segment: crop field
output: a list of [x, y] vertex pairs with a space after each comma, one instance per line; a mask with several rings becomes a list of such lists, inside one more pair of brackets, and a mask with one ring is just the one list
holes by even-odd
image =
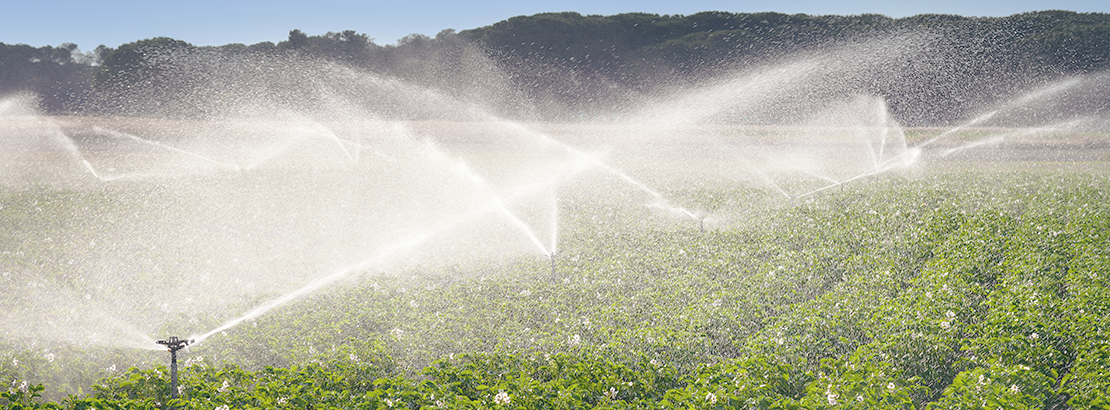
[[[0, 409], [839, 409], [1105, 409], [1110, 406], [1110, 78], [1099, 55], [1097, 17], [1046, 11], [994, 21], [925, 14], [902, 30], [873, 15], [820, 18], [790, 16], [718, 30], [714, 24], [637, 51], [617, 52], [628, 40], [592, 38], [588, 30], [570, 30], [580, 51], [507, 34], [504, 52], [469, 43], [452, 31], [361, 52], [354, 32], [307, 37], [297, 29], [280, 45], [197, 47], [164, 37], [84, 54], [65, 44], [7, 58], [16, 83], [0, 96]], [[604, 35], [654, 36], [646, 15], [628, 15]]]
[[[850, 130], [786, 128], [692, 129], [686, 138], [612, 139], [638, 133], [608, 125], [485, 125], [429, 122], [409, 124], [404, 138], [357, 152], [349, 142], [363, 125], [324, 124], [335, 136], [277, 150], [249, 171], [228, 164], [252, 163], [248, 156], [219, 157], [203, 135], [259, 129], [257, 125], [209, 124], [189, 146], [171, 131], [199, 125], [59, 117], [56, 128], [76, 146], [95, 180], [72, 158], [53, 150], [19, 150], [26, 163], [60, 163], [70, 180], [36, 179], [0, 187], [0, 223], [4, 223], [0, 313], [0, 404], [10, 408], [553, 408], [1099, 408], [1110, 405], [1110, 288], [1110, 137], [1097, 133], [972, 129], [947, 138], [905, 165], [869, 173], [870, 159]], [[179, 399], [171, 399], [168, 356], [154, 341], [173, 334], [199, 341], [178, 353]], [[900, 154], [946, 130], [905, 129]], [[560, 175], [557, 183], [518, 191], [499, 189], [546, 175]], [[504, 130], [542, 134], [526, 143], [505, 144]], [[583, 165], [569, 146], [602, 157]], [[482, 209], [488, 196], [507, 206]]]

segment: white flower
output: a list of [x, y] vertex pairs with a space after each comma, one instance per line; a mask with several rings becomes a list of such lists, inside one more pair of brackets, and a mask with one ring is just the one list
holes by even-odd
[[942, 329], [947, 329], [951, 328], [951, 324], [947, 321], [943, 321], [940, 323], [940, 327], [944, 328]]
[[494, 398], [494, 403], [498, 405], [507, 405], [511, 403], [511, 397], [504, 391], [500, 391]]
[[215, 408], [215, 410], [228, 410], [230, 409], [228, 405], [223, 405]]
[[575, 334], [569, 338], [568, 343], [570, 346], [575, 347], [579, 346], [581, 343], [581, 338], [579, 334]]
[[711, 405], [716, 403], [717, 399], [716, 395], [711, 392], [708, 392], [705, 399]]
[[955, 313], [951, 310], [948, 310], [945, 315], [945, 316], [949, 318], [953, 318], [955, 317]]
[[404, 333], [404, 331], [398, 328], [395, 328], [390, 331], [392, 335], [398, 338], [402, 337]]
[[839, 395], [831, 390], [832, 386], [833, 385], [829, 384], [826, 390], [827, 403], [831, 406], [837, 405], [837, 399]]
[[184, 367], [188, 367], [197, 366], [204, 367], [203, 358], [202, 356], [198, 356], [194, 358], [187, 359], [184, 364]]
[[895, 383], [891, 382], [889, 382], [887, 386], [887, 389], [890, 390], [895, 390], [896, 388], [896, 387]]
[[218, 387], [218, 392], [222, 393], [226, 392], [229, 387], [229, 382], [226, 380], [224, 380], [221, 387], [219, 389]]
[[605, 396], [612, 400], [615, 399], [618, 394], [618, 390], [611, 386], [607, 392], [605, 392]]
[[1017, 394], [1021, 392], [1020, 388], [1015, 384], [1012, 384], [1010, 387], [1010, 391], [1015, 394]]
[[1039, 335], [1035, 332], [1031, 334], [1030, 338], [1035, 340], [1039, 338]]
[[20, 384], [19, 389], [19, 390], [25, 393], [29, 392], [28, 391], [28, 382], [25, 380]]

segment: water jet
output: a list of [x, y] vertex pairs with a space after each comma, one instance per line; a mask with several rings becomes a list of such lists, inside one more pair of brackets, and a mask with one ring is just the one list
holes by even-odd
[[[694, 220], [703, 233], [707, 225], [723, 234], [770, 214], [760, 208], [792, 208], [821, 203], [819, 192], [865, 192], [860, 180], [905, 169], [919, 160], [960, 161], [959, 150], [985, 147], [1011, 134], [958, 139], [1015, 115], [1012, 111], [1047, 98], [1037, 93], [945, 132], [937, 127], [908, 148], [898, 116], [875, 91], [834, 84], [821, 95], [808, 93], [839, 73], [870, 72], [888, 59], [881, 53], [865, 53], [870, 63], [841, 65], [819, 57], [736, 77], [718, 86], [676, 90], [682, 94], [626, 122], [529, 124], [496, 117], [479, 104], [451, 98], [451, 94], [345, 68], [317, 73], [311, 85], [278, 81], [264, 93], [220, 92], [244, 97], [209, 117], [185, 121], [130, 119], [73, 119], [33, 126], [30, 120], [0, 127], [1, 154], [27, 161], [50, 157], [53, 162], [1, 161], [15, 175], [52, 175], [57, 168], [74, 175], [72, 192], [14, 188], [2, 204], [13, 225], [29, 228], [5, 232], [5, 243], [29, 244], [0, 259], [0, 273], [12, 272], [12, 280], [0, 283], [0, 311], [22, 309], [24, 322], [0, 314], [4, 329], [36, 329], [23, 323], [49, 321], [55, 312], [73, 315], [72, 323], [103, 323], [100, 316], [135, 325], [143, 336], [180, 316], [211, 321], [214, 331], [142, 344], [169, 347], [176, 386], [176, 351], [285, 305], [332, 284], [409, 265], [432, 265], [444, 259], [529, 257], [547, 257], [552, 281], [559, 280], [559, 256], [566, 256], [569, 279], [587, 271], [611, 244], [609, 233], [646, 229]], [[161, 318], [134, 318], [135, 307], [154, 304], [145, 290], [164, 277], [194, 275], [168, 297], [185, 302], [164, 308]], [[710, 204], [663, 198], [683, 188], [709, 189], [717, 196]], [[33, 299], [66, 301], [62, 308], [22, 303]], [[596, 171], [597, 185], [573, 180], [585, 170]], [[87, 334], [66, 323], [57, 334]], [[227, 81], [233, 91], [248, 91], [247, 82]], [[324, 100], [318, 109], [299, 102]], [[558, 250], [560, 233], [568, 246]], [[529, 274], [542, 281], [542, 269]], [[1067, 82], [1060, 89], [1080, 89]], [[471, 336], [459, 334], [460, 345]]]
[[551, 252], [549, 256], [550, 260], [551, 276], [553, 283], [557, 283], [556, 260], [556, 252]]

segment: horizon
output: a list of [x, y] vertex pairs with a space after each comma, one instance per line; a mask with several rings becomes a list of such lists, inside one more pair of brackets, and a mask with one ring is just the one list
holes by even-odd
[[[774, 12], [783, 14], [832, 15], [878, 14], [897, 19], [922, 14], [946, 14], [967, 17], [1002, 17], [1028, 12], [1059, 10], [1081, 13], [1110, 13], [1110, 4], [1088, 0], [959, 2], [948, 0], [926, 4], [883, 4], [858, 0], [832, 4], [808, 0], [793, 0], [777, 3], [772, 10], [757, 4], [740, 4], [718, 0], [701, 0], [679, 4], [656, 0], [644, 2], [614, 1], [601, 2], [571, 1], [521, 4], [505, 1], [490, 1], [477, 4], [462, 4], [439, 1], [373, 4], [344, 0], [309, 9], [300, 4], [284, 1], [264, 3], [255, 1], [220, 3], [213, 1], [152, 3], [124, 0], [105, 3], [68, 1], [25, 2], [9, 5], [10, 21], [0, 27], [0, 43], [42, 47], [73, 43], [83, 51], [91, 51], [101, 44], [115, 49], [124, 44], [156, 37], [169, 37], [198, 46], [214, 46], [284, 41], [291, 30], [299, 30], [311, 36], [347, 30], [365, 34], [377, 45], [394, 45], [403, 37], [414, 34], [432, 37], [444, 30], [462, 31], [491, 25], [514, 17], [553, 12], [574, 12], [584, 15], [612, 15], [628, 13], [643, 13], [663, 15], [688, 15], [709, 11], [736, 13]], [[50, 27], [44, 29], [42, 16], [49, 16]]]

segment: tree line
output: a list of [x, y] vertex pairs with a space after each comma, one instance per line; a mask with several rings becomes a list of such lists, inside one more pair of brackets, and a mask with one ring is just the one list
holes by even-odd
[[[896, 19], [880, 15], [812, 16], [803, 14], [706, 12], [688, 15], [633, 13], [606, 16], [572, 13], [548, 13], [515, 17], [487, 26], [461, 31], [445, 30], [433, 37], [413, 33], [390, 45], [378, 45], [366, 35], [352, 30], [313, 35], [292, 29], [285, 41], [198, 47], [172, 38], [144, 39], [112, 48], [103, 45], [83, 54], [74, 43], [38, 48], [0, 43], [0, 95], [29, 91], [38, 96], [42, 111], [52, 114], [94, 114], [108, 111], [122, 91], [138, 84], [157, 86], [157, 77], [169, 65], [182, 63], [168, 56], [191, 55], [190, 65], [230, 59], [253, 59], [255, 65], [283, 65], [290, 60], [270, 57], [295, 56], [324, 60], [434, 88], [472, 77], [464, 70], [476, 49], [490, 60], [508, 82], [538, 106], [581, 107], [583, 101], [591, 101], [589, 109], [605, 109], [637, 95], [654, 92], [661, 86], [693, 82], [719, 73], [761, 66], [787, 55], [822, 50], [848, 41], [928, 32], [932, 41], [944, 44], [944, 51], [915, 62], [920, 78], [874, 85], [870, 91], [890, 98], [893, 111], [926, 101], [939, 107], [935, 111], [916, 120], [922, 123], [944, 121], [959, 115], [992, 84], [1037, 82], [1052, 77], [1110, 69], [1110, 14], [1042, 11], [995, 18], [923, 15]], [[956, 95], [961, 89], [976, 89], [977, 95]]]

